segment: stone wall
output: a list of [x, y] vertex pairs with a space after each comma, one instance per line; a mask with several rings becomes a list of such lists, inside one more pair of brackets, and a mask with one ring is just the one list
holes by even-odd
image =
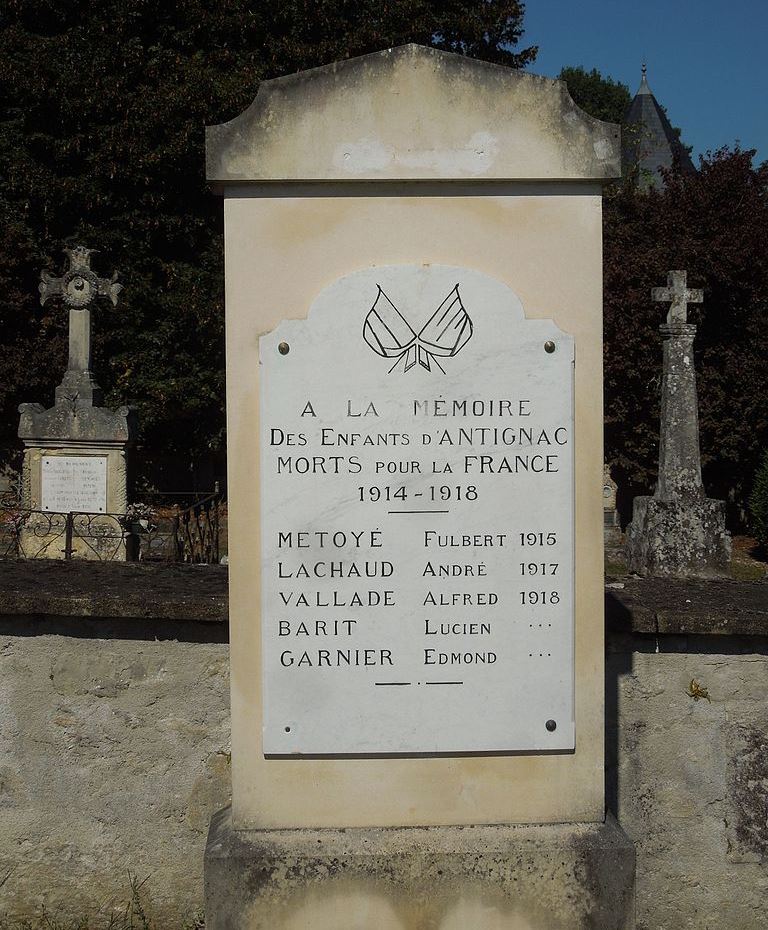
[[160, 925], [178, 926], [202, 911], [202, 863], [209, 820], [229, 799], [229, 706], [226, 571], [223, 567], [39, 561], [0, 562], [0, 896], [0, 915], [15, 917], [39, 913], [42, 906], [62, 918], [82, 918], [101, 908], [104, 924], [111, 909], [129, 900], [131, 876], [143, 884], [140, 899]]
[[[617, 636], [609, 639], [607, 747], [609, 807], [617, 811], [620, 824], [635, 842], [637, 859], [636, 886], [638, 930], [715, 930], [719, 928], [759, 929], [768, 925], [768, 638], [699, 635], [681, 637], [663, 635]], [[692, 679], [709, 695], [696, 700], [690, 695]]]
[[[202, 864], [208, 820], [229, 798], [228, 652], [224, 569], [176, 569], [158, 574], [142, 566], [91, 566], [86, 581], [75, 576], [84, 569], [60, 563], [36, 595], [30, 580], [39, 569], [24, 567], [32, 576], [9, 582], [6, 567], [0, 566], [0, 918], [34, 914], [44, 905], [61, 916], [81, 916], [98, 907], [105, 911], [129, 897], [129, 873], [144, 881], [141, 899], [161, 927], [188, 924], [202, 908]], [[654, 590], [631, 585], [610, 594], [606, 697], [608, 802], [637, 847], [638, 930], [712, 930], [723, 927], [762, 930], [768, 922], [768, 636], [768, 584], [760, 584]], [[692, 678], [709, 694], [696, 700], [690, 695]]]
[[100, 629], [78, 630], [75, 621], [49, 625], [28, 636], [29, 620], [18, 618], [16, 631], [6, 617], [0, 637], [0, 879], [10, 873], [0, 892], [0, 913], [26, 915], [42, 906], [65, 915], [83, 914], [98, 906], [106, 911], [129, 898], [130, 874], [145, 882], [141, 898], [153, 915], [171, 926], [192, 918], [202, 907], [202, 855], [210, 817], [229, 800], [229, 736], [228, 651], [225, 643], [142, 636], [136, 638], [105, 620]]
[[692, 581], [648, 578], [610, 582], [607, 591], [606, 733], [607, 803], [636, 845], [637, 930], [755, 930], [768, 926], [768, 582]]

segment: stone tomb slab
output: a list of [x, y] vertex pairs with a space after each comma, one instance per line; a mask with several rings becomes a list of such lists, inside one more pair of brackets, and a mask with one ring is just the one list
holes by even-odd
[[88, 455], [44, 455], [41, 459], [41, 506], [44, 511], [63, 513], [75, 512], [102, 513], [107, 512], [107, 457]]
[[565, 751], [574, 749], [574, 609], [573, 338], [547, 319], [526, 320], [520, 301], [507, 286], [472, 269], [431, 265], [373, 267], [341, 278], [318, 295], [306, 320], [285, 321], [260, 341], [261, 372], [262, 626], [265, 755], [289, 755]]

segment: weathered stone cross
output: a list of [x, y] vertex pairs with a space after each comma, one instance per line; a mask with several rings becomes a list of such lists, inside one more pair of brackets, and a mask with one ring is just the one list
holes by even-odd
[[652, 300], [660, 302], [671, 302], [667, 317], [667, 324], [687, 323], [687, 303], [703, 303], [703, 289], [688, 289], [687, 284], [687, 272], [683, 270], [668, 271], [667, 287], [658, 287], [652, 288]]
[[696, 378], [693, 349], [697, 326], [687, 321], [687, 304], [703, 302], [703, 290], [687, 289], [687, 272], [680, 270], [668, 272], [668, 287], [652, 288], [652, 298], [657, 301], [671, 301], [667, 322], [659, 326], [663, 341], [663, 365], [658, 480], [654, 497], [635, 497], [633, 508], [633, 519], [627, 530], [627, 550], [630, 570], [644, 574], [707, 577], [727, 573], [730, 557], [730, 537], [725, 526], [725, 502], [707, 498], [702, 482]]
[[98, 297], [108, 297], [116, 307], [118, 294], [123, 286], [117, 282], [117, 271], [111, 279], [99, 278], [91, 269], [91, 254], [96, 251], [79, 246], [64, 250], [69, 260], [69, 267], [61, 278], [55, 278], [45, 271], [41, 271], [40, 301], [43, 306], [50, 298], [60, 297], [69, 309], [69, 354], [67, 370], [64, 379], [56, 392], [57, 403], [60, 396], [68, 400], [89, 403], [98, 403], [99, 389], [91, 374], [91, 306]]

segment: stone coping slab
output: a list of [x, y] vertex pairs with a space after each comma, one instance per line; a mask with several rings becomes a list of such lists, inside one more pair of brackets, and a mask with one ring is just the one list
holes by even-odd
[[[0, 615], [35, 615], [201, 621], [223, 623], [228, 620], [228, 567], [171, 563], [103, 563], [49, 560], [0, 561]], [[613, 632], [658, 634], [743, 635], [768, 636], [768, 581], [696, 580], [649, 578], [627, 578], [607, 584], [605, 600], [607, 628]]]
[[[768, 635], [768, 581], [749, 582], [732, 580], [696, 580], [647, 577], [627, 579], [609, 584], [606, 589], [606, 614], [607, 628], [613, 632], [632, 633], [714, 635]], [[620, 583], [623, 587], [611, 587]]]
[[245, 182], [456, 180], [606, 180], [620, 175], [620, 127], [596, 120], [577, 107], [569, 96], [565, 83], [432, 48], [408, 44], [263, 82], [250, 106], [231, 121], [206, 128], [206, 179], [230, 185]]
[[0, 615], [82, 616], [105, 619], [124, 618], [226, 622], [228, 618], [227, 566], [174, 563], [109, 562], [42, 560], [0, 561]]

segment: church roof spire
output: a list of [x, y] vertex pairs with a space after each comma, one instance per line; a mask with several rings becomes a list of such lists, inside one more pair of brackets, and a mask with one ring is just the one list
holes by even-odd
[[641, 75], [641, 82], [637, 93], [638, 95], [645, 94], [653, 95], [647, 81], [647, 65], [644, 59], [642, 64]]
[[681, 142], [678, 134], [671, 125], [664, 109], [657, 101], [647, 82], [647, 65], [643, 60], [640, 86], [626, 113], [624, 121], [626, 128], [623, 133], [623, 158], [625, 166], [638, 171], [638, 185], [643, 188], [664, 186], [660, 168], [670, 169], [677, 163], [684, 172], [692, 172], [696, 170], [686, 149]]

